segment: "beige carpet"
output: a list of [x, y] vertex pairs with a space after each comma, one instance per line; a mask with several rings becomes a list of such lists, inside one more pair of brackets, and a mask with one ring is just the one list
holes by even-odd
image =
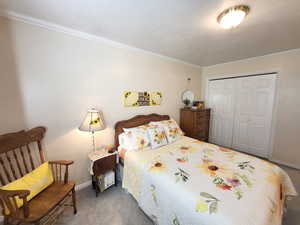
[[[74, 216], [71, 211], [66, 212], [65, 214], [60, 220], [58, 224], [63, 225], [135, 225], [154, 225], [147, 216], [146, 216], [138, 206], [135, 200], [120, 187], [113, 187], [102, 193], [96, 198], [91, 186], [78, 192], [78, 214]], [[300, 197], [298, 197], [288, 203], [288, 212], [284, 220], [284, 225], [300, 225]], [[292, 179], [298, 192], [300, 193], [300, 171], [284, 167], [283, 167], [288, 173]]]
[[153, 225], [153, 224], [138, 206], [136, 201], [119, 186], [117, 187], [112, 187], [102, 193], [96, 198], [94, 190], [90, 186], [78, 192], [78, 213], [74, 216], [71, 210], [65, 213], [61, 218], [57, 225]]

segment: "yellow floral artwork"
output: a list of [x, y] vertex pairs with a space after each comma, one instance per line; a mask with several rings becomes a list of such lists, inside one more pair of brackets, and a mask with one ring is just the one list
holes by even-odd
[[154, 106], [157, 105], [161, 105], [162, 101], [162, 93], [157, 91], [153, 91], [151, 92], [150, 93], [150, 105]]
[[124, 91], [124, 106], [126, 107], [145, 106], [152, 106], [161, 105], [162, 101], [162, 93], [158, 91], [147, 91], [143, 92], [135, 91]]
[[141, 149], [145, 148], [147, 143], [145, 139], [142, 137], [137, 137], [138, 144], [138, 148]]
[[166, 166], [161, 160], [157, 159], [159, 160], [155, 160], [152, 162], [150, 167], [149, 170], [153, 172], [163, 172], [166, 168]]
[[203, 200], [198, 200], [196, 206], [196, 211], [199, 212], [204, 212], [208, 211], [208, 204]]
[[202, 173], [209, 175], [210, 177], [223, 176], [230, 176], [232, 175], [232, 171], [223, 164], [220, 164], [208, 159], [204, 159], [206, 158], [202, 159], [202, 162], [197, 165], [197, 168], [200, 168]]
[[184, 145], [180, 147], [179, 150], [180, 152], [184, 154], [187, 153], [192, 153], [196, 151], [196, 148], [193, 147], [188, 145], [184, 146], [186, 145]]

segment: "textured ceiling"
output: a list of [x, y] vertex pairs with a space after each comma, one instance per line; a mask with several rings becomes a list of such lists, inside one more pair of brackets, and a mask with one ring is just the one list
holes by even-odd
[[[300, 47], [300, 0], [180, 0], [65, 0], [61, 1], [47, 0], [0, 0], [0, 7], [21, 14], [85, 32], [135, 47], [188, 62], [196, 65], [205, 66], [267, 54]], [[232, 30], [222, 30], [216, 22], [217, 15], [226, 8], [241, 3], [251, 6], [250, 14], [240, 26]]]

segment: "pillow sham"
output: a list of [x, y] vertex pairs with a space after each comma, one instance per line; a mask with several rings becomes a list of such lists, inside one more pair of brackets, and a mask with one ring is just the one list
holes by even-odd
[[[0, 189], [5, 190], [28, 190], [31, 192], [30, 193], [27, 197], [27, 201], [31, 200], [31, 199], [37, 195], [46, 188], [52, 184], [54, 180], [51, 168], [48, 162], [46, 162], [41, 165], [29, 173], [18, 179], [1, 187]], [[24, 205], [23, 204], [23, 200], [22, 200], [18, 197], [16, 197], [16, 203], [18, 208], [19, 208]], [[9, 210], [5, 209], [6, 214], [9, 214]]]
[[[128, 150], [142, 150], [151, 149], [150, 144], [148, 146], [141, 149], [136, 148], [135, 144], [134, 144], [136, 140], [132, 137], [134, 136], [128, 135], [124, 132], [120, 134], [118, 138], [119, 140], [119, 148], [125, 149]], [[149, 143], [150, 143], [150, 139], [149, 138]]]
[[129, 137], [127, 137], [127, 136], [124, 132], [122, 133], [118, 136], [119, 143], [119, 147], [120, 145], [121, 147], [126, 149], [130, 149], [131, 141]]
[[151, 122], [150, 125], [155, 125], [159, 126], [163, 128], [166, 134], [166, 137], [169, 143], [173, 142], [181, 138], [184, 134], [180, 128], [177, 123], [174, 119], [169, 119], [171, 120], [167, 120], [156, 122]]
[[140, 150], [146, 148], [150, 146], [150, 141], [149, 136], [147, 131], [148, 127], [149, 126], [144, 125], [142, 126], [131, 128], [123, 128], [125, 134], [123, 137], [124, 141], [123, 141], [126, 146], [127, 149], [138, 150]]
[[168, 142], [166, 138], [166, 134], [163, 128], [164, 127], [159, 126], [155, 126], [153, 127], [149, 127], [148, 130], [149, 135], [152, 149], [168, 144]]

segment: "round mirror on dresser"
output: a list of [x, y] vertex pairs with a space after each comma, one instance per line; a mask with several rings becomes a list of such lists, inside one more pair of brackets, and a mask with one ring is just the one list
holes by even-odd
[[189, 107], [193, 104], [194, 98], [194, 93], [192, 91], [188, 90], [187, 90], [183, 92], [182, 95], [182, 102], [184, 103], [185, 107]]

